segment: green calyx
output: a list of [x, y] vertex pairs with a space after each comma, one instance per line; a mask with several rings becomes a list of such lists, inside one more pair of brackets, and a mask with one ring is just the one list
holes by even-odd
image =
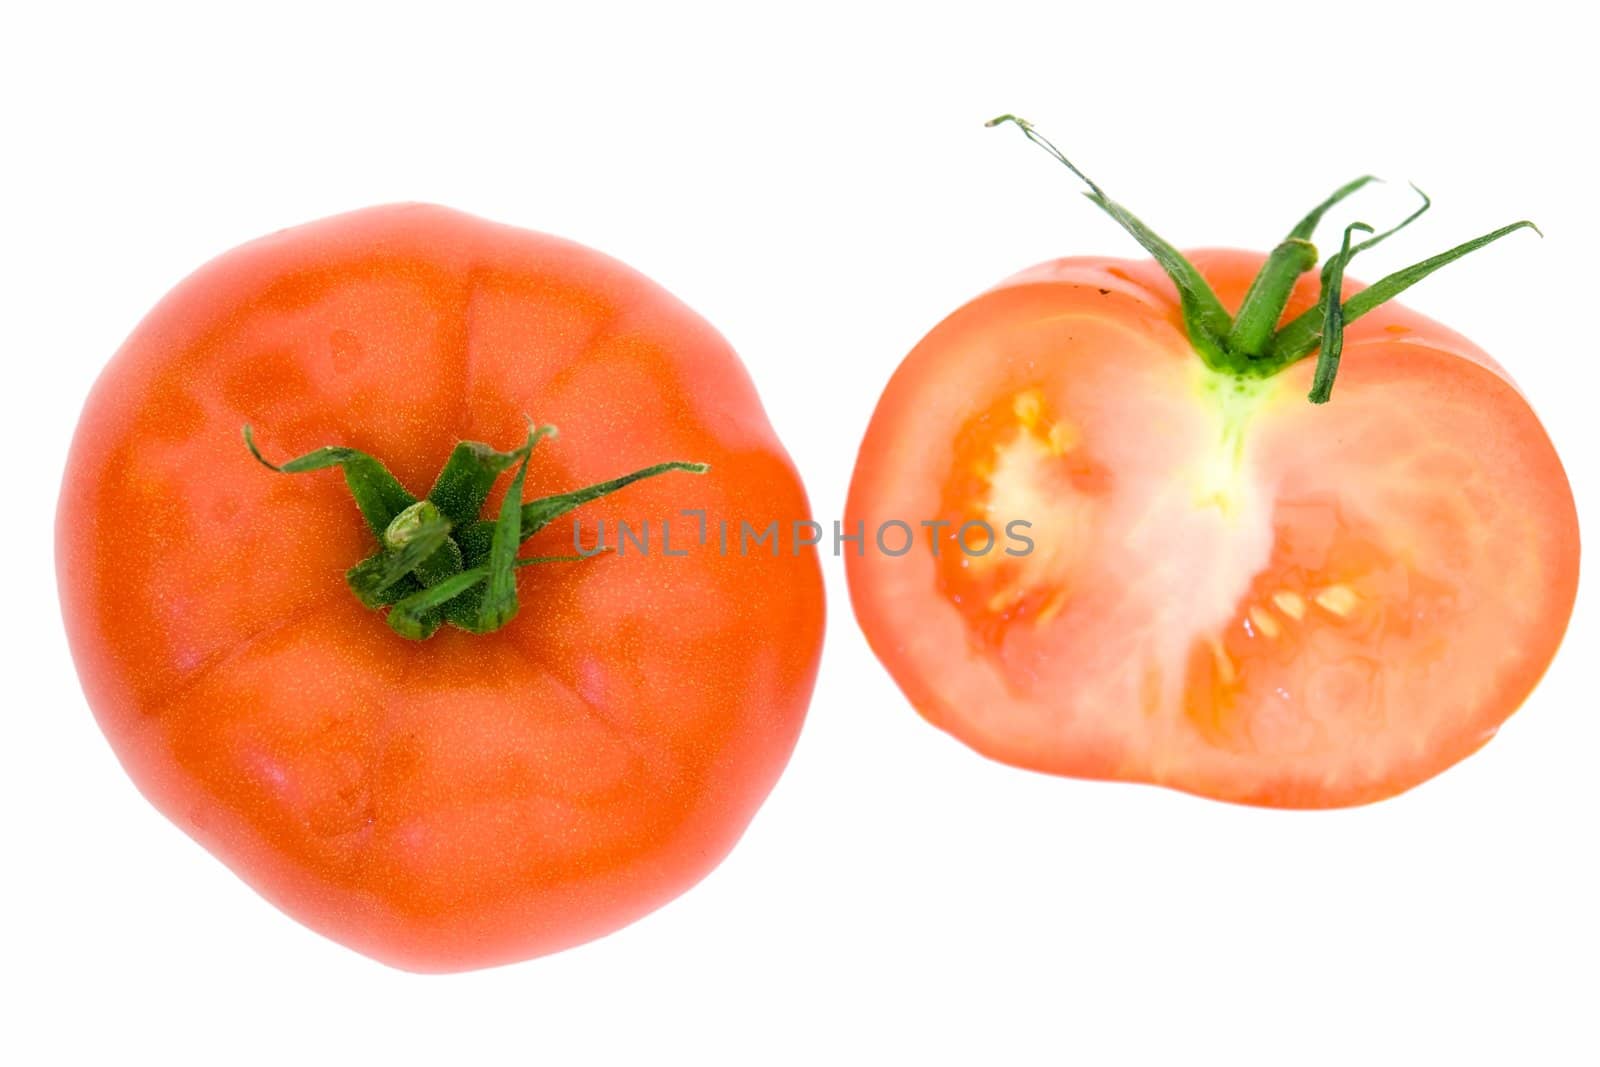
[[[556, 436], [554, 426], [531, 427], [523, 445], [507, 453], [478, 442], [458, 442], [426, 498], [415, 498], [377, 459], [352, 448], [326, 446], [278, 466], [262, 457], [249, 424], [242, 434], [252, 456], [270, 470], [288, 475], [340, 467], [359, 510], [378, 541], [378, 550], [345, 572], [350, 589], [369, 609], [387, 609], [387, 625], [406, 638], [427, 639], [446, 623], [473, 633], [489, 633], [506, 625], [519, 611], [515, 572], [521, 567], [593, 558], [577, 555], [518, 558], [520, 545], [559, 517], [641, 480], [672, 471], [702, 474], [710, 468], [704, 463], [665, 462], [569, 492], [524, 501], [524, 484], [532, 452], [543, 438]], [[479, 516], [498, 477], [516, 468], [496, 518], [484, 519]]]
[[[1342, 349], [1344, 327], [1440, 268], [1519, 229], [1539, 229], [1525, 219], [1500, 228], [1389, 275], [1345, 300], [1341, 291], [1348, 261], [1409, 225], [1430, 208], [1429, 198], [1413, 185], [1423, 204], [1394, 227], [1377, 234], [1367, 223], [1352, 223], [1344, 232], [1341, 247], [1321, 265], [1319, 303], [1285, 324], [1280, 321], [1297, 280], [1317, 266], [1319, 255], [1311, 240], [1324, 215], [1347, 197], [1377, 179], [1367, 175], [1346, 183], [1305, 216], [1268, 256], [1235, 315], [1229, 314], [1199, 271], [1183, 255], [1105, 193], [1028, 122], [1008, 113], [986, 123], [991, 127], [1011, 122], [1088, 186], [1086, 196], [1131, 234], [1167, 273], [1177, 288], [1188, 337], [1197, 354], [1212, 370], [1241, 378], [1266, 379], [1316, 352], [1317, 362], [1309, 399], [1316, 404], [1329, 400]], [[1352, 233], [1359, 231], [1372, 235], [1352, 245]]]

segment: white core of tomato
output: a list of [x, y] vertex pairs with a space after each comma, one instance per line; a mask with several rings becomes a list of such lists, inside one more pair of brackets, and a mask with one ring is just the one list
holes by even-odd
[[[1155, 463], [1162, 476], [1125, 478], [1099, 501], [1079, 557], [1118, 562], [1114, 567], [1082, 568], [1085, 579], [1117, 585], [1081, 590], [1090, 605], [1107, 605], [1110, 613], [1072, 619], [1073, 633], [1090, 635], [1095, 656], [1127, 664], [1128, 670], [1101, 673], [1096, 681], [1116, 691], [1071, 690], [1079, 713], [1104, 719], [1095, 709], [1142, 708], [1152, 723], [1116, 716], [1126, 727], [1126, 740], [1145, 749], [1144, 758], [1159, 773], [1165, 751], [1176, 757], [1188, 746], [1193, 729], [1184, 709], [1189, 660], [1198, 643], [1216, 644], [1241, 611], [1256, 577], [1269, 566], [1275, 542], [1274, 517], [1278, 486], [1252, 443], [1251, 425], [1260, 409], [1278, 398], [1272, 385], [1254, 382], [1243, 387], [1198, 365], [1172, 383], [1173, 395], [1149, 426], [1101, 425], [1085, 433], [1085, 447], [1101, 450], [1112, 471], [1137, 470], [1139, 462]], [[1039, 691], [1059, 693], [1073, 681], [1062, 677]]]

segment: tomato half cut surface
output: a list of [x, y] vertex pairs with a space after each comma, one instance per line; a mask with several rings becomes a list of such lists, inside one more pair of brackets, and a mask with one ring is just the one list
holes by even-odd
[[[957, 310], [918, 345], [893, 376], [864, 437], [845, 517], [869, 530], [863, 553], [846, 555], [852, 604], [871, 645], [920, 714], [981, 752], [1011, 764], [1064, 775], [1149, 782], [1226, 800], [1291, 808], [1351, 805], [1387, 797], [1426, 779], [1482, 746], [1527, 696], [1556, 652], [1574, 601], [1580, 551], [1573, 497], [1551, 441], [1507, 374], [1461, 335], [1389, 303], [1347, 326], [1333, 402], [1307, 404], [1314, 368], [1309, 359], [1264, 379], [1219, 372], [1197, 358], [1176, 287], [1155, 262], [1074, 257], [1023, 272]], [[1240, 308], [1265, 256], [1206, 250], [1187, 257], [1227, 309]], [[869, 531], [893, 520], [922, 522], [915, 552], [883, 553]], [[956, 542], [963, 525], [977, 521], [997, 532], [995, 547], [980, 555]], [[1305, 275], [1287, 296], [1288, 319], [1317, 304], [1318, 279]], [[1032, 550], [1000, 533], [1018, 519]], [[966, 530], [968, 548], [982, 548], [983, 531]]]
[[[584, 246], [423, 204], [358, 211], [275, 234], [228, 252], [180, 284], [139, 326], [94, 386], [73, 442], [58, 514], [58, 572], [67, 631], [89, 703], [128, 773], [156, 806], [283, 910], [320, 932], [388, 963], [425, 972], [489, 966], [553, 951], [615, 930], [689, 888], [731, 849], [788, 760], [817, 672], [823, 621], [822, 583], [814, 554], [720, 553], [696, 534], [708, 517], [807, 516], [805, 493], [736, 354], [708, 324], [644, 276]], [[618, 522], [647, 533], [651, 549], [618, 548]], [[572, 560], [576, 541], [592, 548], [598, 535], [616, 551]]]

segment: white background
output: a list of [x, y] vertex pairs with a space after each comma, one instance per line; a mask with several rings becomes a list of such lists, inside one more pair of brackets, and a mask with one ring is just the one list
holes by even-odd
[[1147, 788], [1053, 780], [987, 763], [918, 719], [871, 656], [850, 615], [839, 561], [826, 561], [831, 621], [817, 694], [793, 763], [733, 856], [688, 896], [601, 942], [523, 965], [446, 978], [386, 970], [279, 915], [138, 797], [91, 721], [59, 632], [50, 526], [65, 449], [87, 387], [127, 332], [163, 292], [206, 258], [269, 230], [370, 203], [420, 198], [585, 241], [648, 272], [717, 325], [743, 355], [825, 521], [839, 514], [859, 438], [882, 384], [909, 347], [944, 314], [1011, 271], [1057, 254], [1138, 252], [1039, 151], [981, 121], [1004, 110], [1030, 116], [1114, 194], [1178, 243], [1267, 247], [1328, 189], [1369, 170], [1396, 180], [1358, 208], [1373, 223], [1405, 213], [1412, 178], [1437, 199], [1432, 215], [1361, 264], [1366, 278], [1518, 217], [1542, 223], [1424, 282], [1405, 302], [1466, 332], [1514, 371], [1565, 458], [1587, 532], [1600, 531], [1600, 466], [1591, 32], [1559, 5], [1364, 4], [1054, 3], [658, 5], [632, 12], [609, 5], [254, 6], [8, 5], [0, 31], [5, 520], [3, 843], [0, 1060], [18, 1064], [77, 1061], [550, 1062], [1600, 1063], [1596, 597], [1582, 595], [1562, 654], [1533, 698], [1483, 753], [1401, 798], [1362, 809], [1312, 815], [1241, 809]]

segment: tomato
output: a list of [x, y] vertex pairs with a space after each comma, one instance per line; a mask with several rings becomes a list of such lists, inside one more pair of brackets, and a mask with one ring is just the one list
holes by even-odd
[[[158, 808], [285, 912], [319, 932], [389, 964], [422, 971], [460, 970], [524, 959], [607, 934], [695, 884], [735, 843], [789, 758], [814, 683], [824, 617], [820, 573], [814, 554], [723, 553], [696, 540], [707, 515], [806, 517], [806, 495], [736, 355], [710, 326], [645, 277], [590, 249], [429, 205], [374, 207], [274, 234], [227, 253], [184, 281], [149, 314], [106, 368], [87, 403], [70, 452], [58, 514], [58, 575], [65, 621], [84, 688], [97, 719], [135, 784]], [[405, 631], [395, 601], [474, 563], [484, 563], [462, 602], [489, 600], [493, 569], [512, 584], [493, 620], [472, 610]], [[397, 560], [398, 544], [454, 509], [455, 525], [430, 543], [449, 566], [439, 576], [412, 569], [365, 604], [345, 586], [352, 565]], [[649, 530], [656, 546], [512, 568], [521, 536], [525, 559], [564, 556], [620, 521]], [[640, 468], [652, 476], [565, 508], [572, 522], [529, 521], [535, 503]], [[239, 435], [248, 423], [263, 457], [315, 456], [290, 478], [256, 463]], [[461, 460], [479, 487], [447, 505], [434, 476]], [[559, 427], [560, 436], [528, 435], [527, 416]]]
[[[1548, 436], [1506, 372], [1460, 334], [1392, 304], [1367, 306], [1396, 286], [1389, 278], [1369, 292], [1339, 279], [1352, 250], [1349, 236], [1323, 276], [1262, 269], [1305, 252], [1197, 251], [1175, 260], [1186, 295], [1158, 262], [1069, 257], [1022, 272], [958, 309], [916, 346], [891, 379], [862, 442], [844, 520], [868, 529], [864, 552], [845, 556], [854, 611], [874, 650], [922, 716], [991, 758], [1060, 775], [1154, 783], [1226, 801], [1285, 807], [1347, 806], [1390, 796], [1430, 777], [1482, 746], [1531, 691], [1558, 647], [1574, 602], [1580, 546], [1572, 492]], [[1304, 348], [1306, 322], [1343, 334], [1336, 391], [1311, 359], [1211, 364], [1196, 353], [1233, 335], [1204, 333], [1205, 295], [1214, 294], [1223, 330], [1245, 320], [1246, 293], [1278, 284], [1283, 302], [1257, 314]], [[1028, 540], [979, 554], [956, 542], [962, 525], [982, 522], [997, 533], [1015, 521]], [[916, 551], [895, 557], [878, 549], [870, 531], [891, 520], [924, 522]], [[1159, 256], [1179, 255], [1132, 221]], [[1319, 299], [1351, 320], [1322, 321]], [[1092, 199], [1132, 220], [1092, 184]]]

